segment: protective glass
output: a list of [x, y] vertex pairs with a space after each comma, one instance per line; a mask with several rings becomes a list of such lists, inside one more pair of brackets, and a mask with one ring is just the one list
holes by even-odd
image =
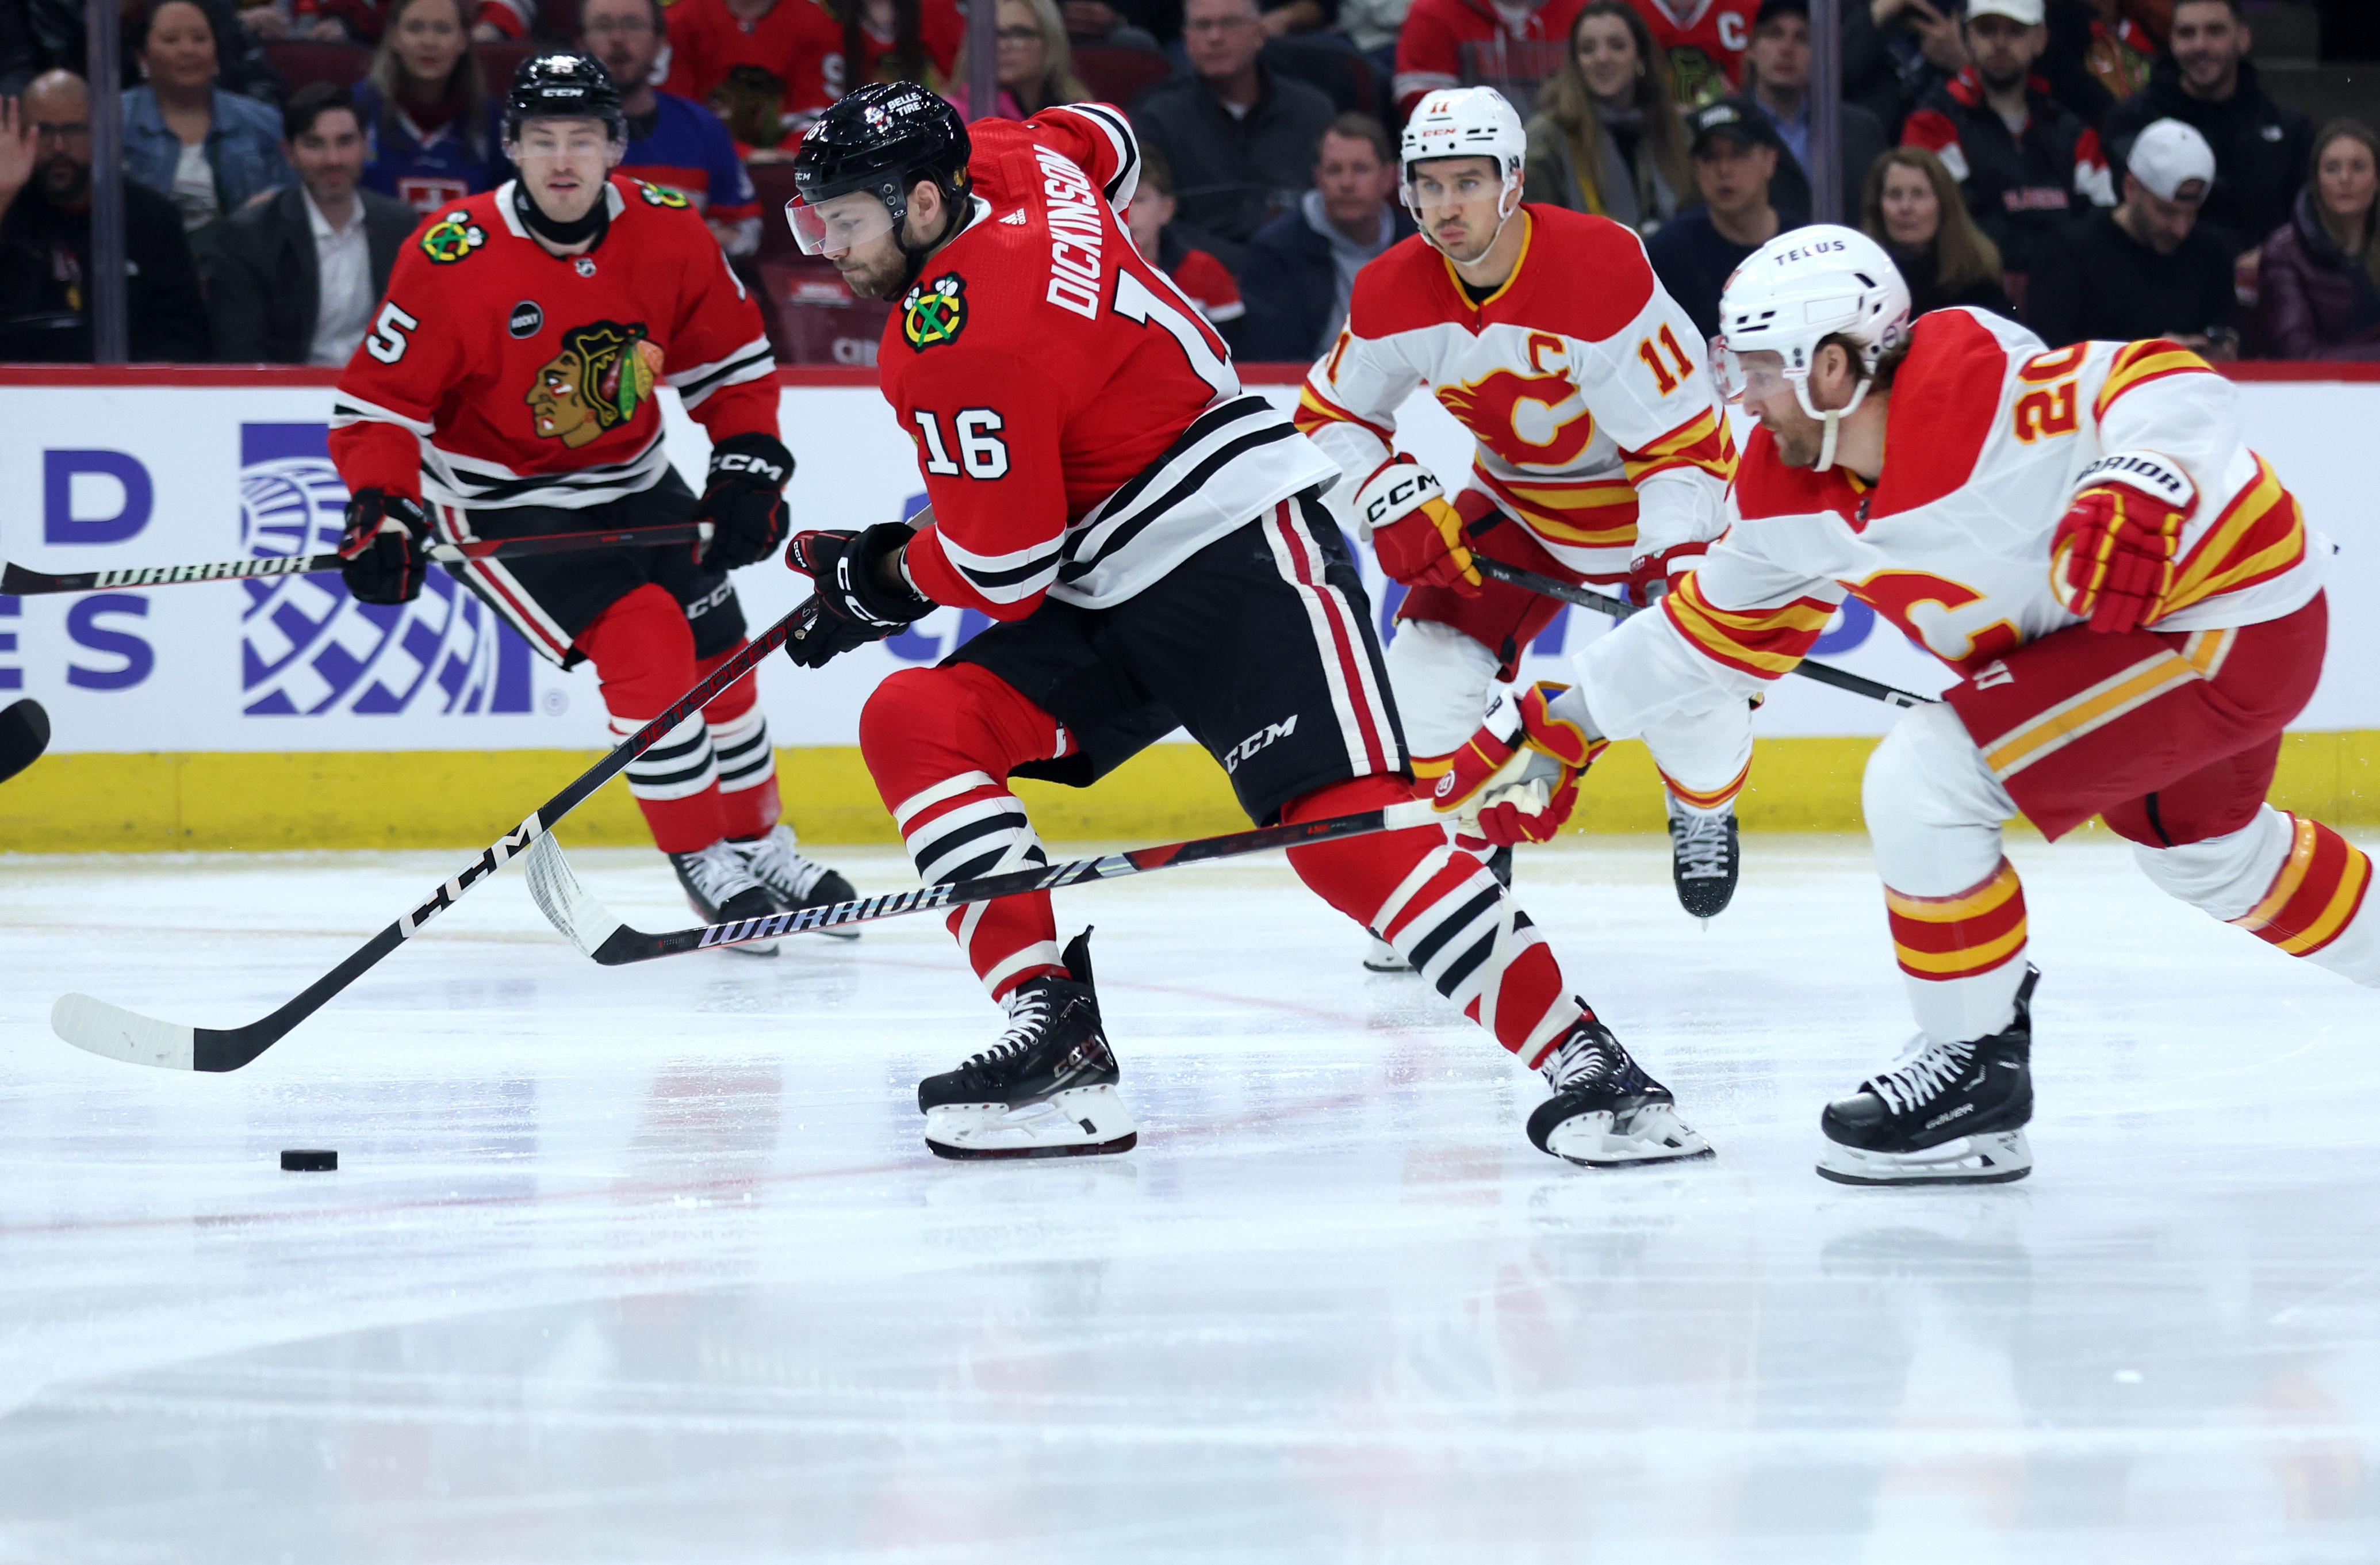
[[1709, 348], [1715, 385], [1725, 403], [1763, 402], [1791, 385], [1781, 355], [1772, 350], [1752, 350], [1741, 353], [1730, 347], [1724, 335], [1710, 339]]
[[785, 218], [803, 253], [813, 255], [846, 251], [892, 230], [892, 214], [883, 200], [869, 190], [849, 191], [812, 206], [797, 197], [785, 202]]

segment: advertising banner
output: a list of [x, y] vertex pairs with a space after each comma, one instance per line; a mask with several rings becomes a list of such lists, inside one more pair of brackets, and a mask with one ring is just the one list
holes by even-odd
[[[608, 741], [593, 673], [549, 664], [440, 569], [418, 602], [395, 609], [355, 604], [334, 574], [0, 599], [0, 702], [32, 694], [51, 711], [58, 752], [443, 751], [604, 747]], [[326, 454], [328, 387], [267, 376], [261, 384], [141, 385], [135, 370], [122, 385], [0, 385], [0, 557], [47, 571], [79, 571], [324, 552], [334, 546], [346, 494]], [[2341, 549], [2331, 579], [2334, 603], [2380, 599], [2380, 536], [2352, 430], [2380, 425], [2380, 384], [2243, 384], [2249, 434]], [[784, 386], [783, 431], [800, 465], [789, 494], [798, 527], [858, 527], [907, 515], [924, 501], [914, 450], [871, 385]], [[867, 693], [892, 669], [937, 661], [987, 623], [981, 616], [945, 608], [903, 634], [811, 673], [772, 658], [759, 676], [774, 740], [783, 746], [850, 745]], [[2330, 673], [2300, 727], [2380, 729], [2380, 627], [2368, 616], [2335, 612]], [[1855, 603], [1830, 626], [1817, 655], [1875, 678], [1930, 694], [1948, 672]], [[1886, 708], [1803, 680], [1786, 679], [1759, 716], [1763, 734], [1873, 735], [1890, 724]], [[1417, 397], [1402, 419], [1402, 443], [1453, 483], [1468, 463], [1463, 432], [1432, 401]], [[761, 627], [798, 604], [807, 582], [772, 560], [736, 573], [749, 624]], [[1609, 627], [1603, 617], [1572, 608], [1532, 645], [1527, 676], [1564, 679], [1568, 654]], [[699, 490], [707, 442], [665, 392], [671, 458]], [[1384, 630], [1399, 594], [1361, 550]], [[1263, 388], [1286, 404], [1294, 385]]]

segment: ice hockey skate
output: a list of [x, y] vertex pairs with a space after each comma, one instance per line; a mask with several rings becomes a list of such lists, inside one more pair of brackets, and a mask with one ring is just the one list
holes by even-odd
[[[796, 838], [790, 827], [779, 823], [759, 838], [730, 843], [751, 876], [764, 887], [781, 911], [789, 911], [856, 899], [856, 892], [848, 880], [837, 872], [799, 853]], [[842, 939], [857, 939], [858, 928], [830, 928], [817, 932]]]
[[918, 1085], [918, 1106], [928, 1118], [926, 1143], [936, 1155], [956, 1159], [1048, 1157], [1122, 1153], [1136, 1144], [1136, 1126], [1115, 1089], [1120, 1072], [1101, 1024], [1087, 950], [1088, 928], [1062, 952], [1070, 978], [1038, 978], [1022, 984], [1008, 996], [1009, 1027], [997, 1044], [953, 1070], [929, 1077]]
[[[737, 845], [723, 839], [694, 851], [666, 853], [693, 909], [707, 924], [765, 917], [779, 911], [770, 889], [753, 874]], [[780, 945], [772, 940], [726, 947], [729, 950], [754, 957], [776, 957]]]
[[1673, 882], [1681, 906], [1690, 914], [1706, 921], [1727, 910], [1737, 885], [1740, 862], [1738, 827], [1731, 806], [1713, 813], [1688, 810], [1672, 796], [1667, 798], [1668, 827], [1673, 846]]
[[1585, 1167], [1614, 1168], [1711, 1157], [1715, 1149], [1678, 1117], [1671, 1093], [1640, 1068], [1609, 1030], [1592, 1017], [1583, 1017], [1542, 1067], [1555, 1094], [1534, 1111], [1527, 1124], [1528, 1139], [1543, 1152]]
[[1851, 1184], [1994, 1183], [2024, 1179], [2033, 1165], [2023, 1127], [2032, 1115], [2029, 1002], [2040, 974], [2029, 966], [2015, 997], [2013, 1018], [2006, 1030], [1979, 1039], [1941, 1045], [1921, 1037], [1894, 1067], [1863, 1082], [1855, 1094], [1827, 1106], [1820, 1123], [1828, 1142], [1815, 1170], [1829, 1180]]

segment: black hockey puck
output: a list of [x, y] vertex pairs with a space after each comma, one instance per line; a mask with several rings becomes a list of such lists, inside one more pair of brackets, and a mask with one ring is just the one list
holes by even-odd
[[280, 1167], [285, 1171], [335, 1171], [338, 1167], [338, 1155], [335, 1150], [319, 1149], [283, 1150], [280, 1155]]

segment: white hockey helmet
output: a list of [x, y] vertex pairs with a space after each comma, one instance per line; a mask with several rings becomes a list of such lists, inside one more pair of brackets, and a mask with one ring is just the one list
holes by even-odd
[[1419, 217], [1412, 181], [1415, 165], [1426, 161], [1475, 156], [1494, 159], [1503, 182], [1499, 202], [1499, 230], [1519, 206], [1526, 143], [1525, 128], [1512, 105], [1494, 88], [1475, 86], [1435, 90], [1423, 96], [1401, 132], [1400, 198]]
[[[1782, 358], [1781, 378], [1791, 385], [1804, 412], [1827, 426], [1818, 469], [1831, 465], [1839, 420], [1861, 406], [1879, 361], [1907, 335], [1912, 301], [1909, 287], [1883, 246], [1855, 228], [1816, 224], [1779, 234], [1755, 251], [1729, 277], [1718, 306], [1719, 334], [1711, 343], [1711, 357], [1719, 389], [1728, 402], [1739, 401], [1755, 385], [1740, 361], [1743, 353], [1772, 350]], [[1812, 404], [1807, 385], [1816, 349], [1828, 337], [1841, 337], [1854, 348], [1864, 375], [1845, 408], [1823, 413]]]

